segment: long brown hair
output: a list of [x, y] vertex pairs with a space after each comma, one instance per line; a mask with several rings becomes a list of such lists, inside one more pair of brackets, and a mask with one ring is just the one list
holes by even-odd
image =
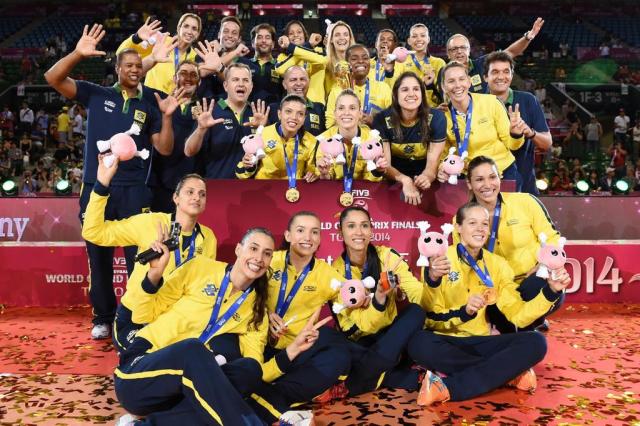
[[[255, 300], [252, 311], [252, 318], [249, 324], [249, 329], [257, 330], [263, 321], [267, 306], [268, 283], [271, 276], [271, 269], [269, 268], [266, 273], [254, 281], [252, 285], [255, 293]], [[263, 234], [271, 238], [275, 243], [275, 240], [272, 234], [268, 229], [261, 227], [257, 227], [248, 229], [239, 244], [244, 245], [249, 238], [254, 234], [259, 233]]]
[[398, 141], [402, 141], [404, 138], [401, 125], [402, 113], [398, 98], [398, 94], [399, 88], [403, 81], [408, 78], [413, 78], [419, 83], [422, 99], [418, 111], [417, 116], [420, 123], [421, 139], [421, 143], [426, 147], [430, 140], [430, 128], [429, 121], [430, 107], [427, 100], [426, 87], [424, 83], [414, 72], [409, 71], [401, 74], [394, 84], [392, 91], [392, 101], [390, 121], [393, 128], [394, 137]]

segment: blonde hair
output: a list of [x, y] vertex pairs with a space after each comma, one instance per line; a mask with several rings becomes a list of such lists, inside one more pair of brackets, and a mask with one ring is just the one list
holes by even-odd
[[187, 18], [191, 18], [195, 19], [198, 23], [198, 34], [202, 33], [202, 23], [201, 18], [197, 14], [191, 13], [184, 13], [180, 18], [177, 25], [178, 32], [180, 28], [184, 22]]
[[342, 21], [337, 21], [331, 24], [331, 28], [328, 35], [326, 48], [327, 52], [328, 62], [325, 71], [327, 73], [334, 79], [334, 70], [336, 66], [340, 60], [337, 55], [332, 40], [335, 29], [340, 26], [343, 26], [347, 28], [349, 33], [350, 38], [349, 47], [355, 43], [355, 39], [351, 28], [346, 22]]

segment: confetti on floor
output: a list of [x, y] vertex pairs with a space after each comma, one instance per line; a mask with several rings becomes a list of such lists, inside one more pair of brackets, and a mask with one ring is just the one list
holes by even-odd
[[[545, 360], [535, 368], [538, 378], [538, 391], [532, 395], [504, 388], [470, 401], [444, 404], [433, 409], [421, 409], [415, 403], [416, 394], [403, 391], [382, 390], [322, 407], [315, 407], [315, 425], [518, 425], [525, 424], [548, 425], [640, 425], [640, 305], [569, 304], [552, 317], [548, 340], [549, 350]], [[63, 309], [25, 308], [7, 308], [0, 312], [0, 425], [69, 425], [112, 424], [124, 412], [115, 399], [111, 374], [118, 360], [109, 341], [96, 342], [90, 339], [90, 311], [87, 307]]]

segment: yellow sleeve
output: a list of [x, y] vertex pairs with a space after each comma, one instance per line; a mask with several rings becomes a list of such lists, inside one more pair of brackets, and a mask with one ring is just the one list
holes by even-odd
[[544, 232], [548, 239], [548, 244], [557, 244], [561, 234], [555, 228], [547, 210], [540, 200], [536, 197], [527, 193], [530, 206], [528, 210], [532, 216], [532, 225], [536, 243], [537, 244], [538, 235], [542, 232]]
[[255, 165], [251, 168], [245, 168], [243, 161], [239, 161], [236, 167], [235, 174], [238, 179], [247, 179], [251, 178], [255, 176], [257, 172], [258, 166], [257, 164]]
[[494, 122], [495, 122], [499, 140], [510, 150], [516, 150], [524, 144], [524, 135], [517, 139], [512, 137], [511, 138], [509, 116], [502, 102], [496, 98], [492, 97], [491, 101], [494, 102]]
[[423, 298], [421, 305], [426, 311], [426, 320], [425, 325], [427, 329], [447, 334], [451, 333], [455, 333], [460, 325], [474, 318], [478, 314], [471, 316], [466, 311], [466, 304], [458, 307], [450, 308], [446, 303], [445, 295], [443, 289], [443, 285], [447, 285], [444, 276], [442, 282], [435, 288], [428, 284], [424, 294], [428, 297]]
[[318, 53], [314, 51], [300, 46], [296, 46], [293, 52], [293, 56], [297, 58], [301, 59], [311, 64], [320, 65], [324, 68], [328, 63], [328, 58], [324, 55]]
[[335, 123], [335, 110], [337, 97], [339, 93], [339, 88], [333, 87], [330, 92], [327, 99], [325, 111], [325, 128], [330, 129]]
[[[139, 246], [148, 239], [149, 225], [154, 215], [146, 213], [142, 214], [138, 214], [122, 220], [104, 221], [105, 209], [109, 196], [102, 196], [92, 191], [89, 202], [86, 209], [82, 229], [82, 237], [86, 240], [101, 246]], [[158, 222], [167, 223], [162, 220], [158, 217]], [[154, 223], [153, 233], [156, 229]]]
[[547, 295], [551, 298], [557, 297], [550, 288], [541, 290], [539, 294], [531, 300], [526, 302], [522, 300], [520, 293], [517, 291], [518, 285], [513, 281], [514, 275], [513, 271], [506, 261], [502, 260], [496, 266], [498, 273], [499, 281], [493, 283], [498, 289], [497, 306], [509, 321], [518, 327], [526, 327], [546, 313], [554, 305], [555, 301], [548, 300]]
[[248, 330], [246, 333], [239, 335], [239, 341], [241, 353], [244, 357], [252, 358], [259, 362], [262, 368], [262, 380], [268, 383], [275, 380], [284, 374], [279, 368], [275, 357], [264, 363], [264, 350], [267, 343], [268, 333], [268, 315], [265, 313], [263, 320], [257, 330]]
[[116, 55], [123, 50], [128, 49], [133, 49], [137, 51], [140, 55], [143, 58], [151, 54], [153, 46], [149, 45], [146, 49], [140, 44], [133, 43], [132, 36], [130, 36], [122, 42], [116, 51]]

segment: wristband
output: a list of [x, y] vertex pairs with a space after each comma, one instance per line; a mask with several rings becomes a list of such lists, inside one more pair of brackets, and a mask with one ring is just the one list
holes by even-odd
[[522, 134], [516, 134], [510, 133], [510, 136], [514, 139], [518, 139], [523, 137], [525, 135], [521, 133]]
[[526, 40], [531, 41], [535, 38], [535, 36], [531, 36], [531, 32], [530, 31], [526, 31], [523, 36]]
[[138, 44], [142, 43], [143, 40], [136, 34], [138, 33], [134, 33], [131, 37], [134, 44]]
[[532, 129], [533, 133], [532, 135], [527, 138], [529, 139], [533, 139], [537, 134], [537, 133], [535, 129]]

